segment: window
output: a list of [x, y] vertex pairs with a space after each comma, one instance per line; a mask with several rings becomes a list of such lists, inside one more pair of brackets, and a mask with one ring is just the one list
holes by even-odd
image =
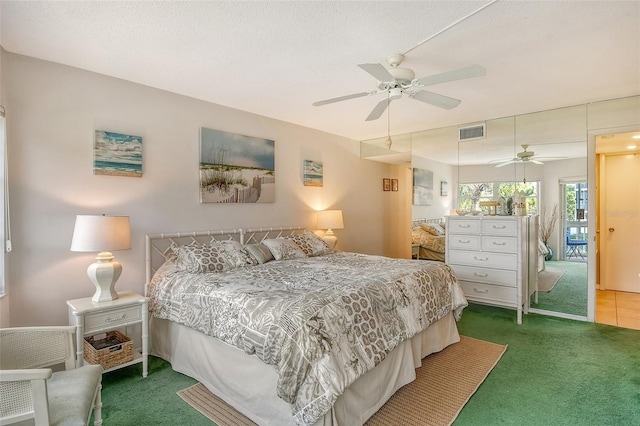
[[478, 197], [479, 201], [496, 201], [502, 196], [506, 200], [514, 194], [515, 190], [524, 191], [528, 214], [537, 214], [539, 203], [539, 182], [534, 181], [532, 182], [483, 182], [459, 184], [458, 189], [458, 205], [460, 209], [468, 210], [472, 210], [473, 198]]

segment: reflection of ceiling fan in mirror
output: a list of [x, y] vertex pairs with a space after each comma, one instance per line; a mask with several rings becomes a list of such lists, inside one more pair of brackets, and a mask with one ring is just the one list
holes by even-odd
[[510, 159], [494, 160], [489, 163], [497, 163], [494, 167], [502, 167], [510, 164], [517, 163], [525, 163], [530, 162], [536, 164], [544, 164], [543, 161], [552, 160], [564, 159], [569, 157], [544, 157], [538, 156], [532, 151], [528, 151], [527, 149], [530, 145], [522, 145], [523, 151], [517, 153], [515, 157]]

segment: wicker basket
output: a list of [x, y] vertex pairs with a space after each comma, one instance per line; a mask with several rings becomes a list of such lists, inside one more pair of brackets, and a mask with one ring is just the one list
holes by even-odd
[[89, 336], [84, 338], [84, 357], [87, 362], [91, 364], [100, 364], [105, 370], [131, 361], [133, 360], [133, 343], [131, 339], [117, 330], [106, 332], [106, 336], [101, 339], [96, 339], [95, 336]]

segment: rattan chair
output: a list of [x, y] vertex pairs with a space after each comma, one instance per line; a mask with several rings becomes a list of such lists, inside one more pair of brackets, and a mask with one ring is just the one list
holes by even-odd
[[[0, 329], [0, 425], [10, 424], [35, 418], [35, 425], [88, 425], [93, 409], [95, 425], [101, 425], [101, 389], [102, 369], [101, 365], [87, 365], [77, 368], [73, 340], [75, 326], [53, 326], [49, 327], [25, 327]], [[54, 372], [50, 367], [64, 366], [63, 370]]]

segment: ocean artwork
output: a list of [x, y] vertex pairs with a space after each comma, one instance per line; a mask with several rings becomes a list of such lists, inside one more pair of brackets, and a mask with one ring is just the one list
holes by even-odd
[[323, 166], [322, 162], [318, 162], [310, 160], [304, 160], [303, 165], [303, 182], [304, 186], [323, 187]]
[[130, 177], [142, 177], [142, 137], [100, 130], [96, 130], [94, 137], [94, 162], [93, 169], [95, 175], [125, 176]]
[[200, 203], [270, 203], [275, 202], [275, 144], [273, 140], [241, 135], [207, 128], [201, 128], [200, 143]]
[[433, 202], [433, 172], [426, 170], [415, 168], [413, 170], [413, 205], [421, 205], [430, 206]]

